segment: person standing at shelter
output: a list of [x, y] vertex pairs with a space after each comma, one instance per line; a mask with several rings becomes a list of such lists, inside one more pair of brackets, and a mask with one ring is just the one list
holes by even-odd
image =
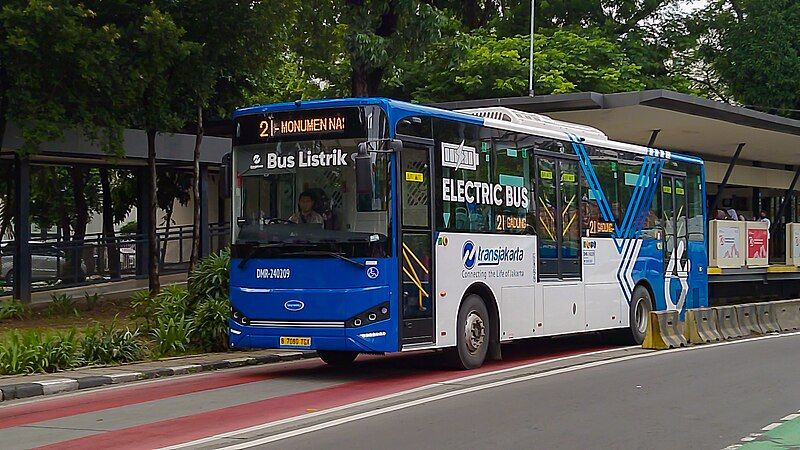
[[765, 210], [761, 210], [760, 215], [759, 221], [767, 224], [767, 238], [770, 239], [770, 235], [771, 221], [767, 216], [767, 212]]

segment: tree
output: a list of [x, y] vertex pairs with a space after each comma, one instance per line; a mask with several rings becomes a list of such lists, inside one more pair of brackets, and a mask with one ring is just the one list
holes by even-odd
[[718, 0], [710, 4], [701, 16], [701, 23], [708, 31], [702, 38], [700, 50], [702, 56], [725, 86], [736, 101], [769, 112], [798, 117], [800, 108], [800, 42], [797, 38], [800, 34], [800, 3], [792, 0]]
[[[193, 162], [192, 184], [194, 228], [189, 269], [191, 273], [198, 260], [200, 249], [200, 152], [204, 131], [204, 117], [209, 114], [214, 117], [227, 117], [234, 107], [241, 105], [245, 92], [251, 89], [253, 80], [276, 65], [275, 61], [280, 53], [279, 43], [284, 43], [288, 24], [293, 23], [292, 14], [295, 9], [292, 0], [241, 2], [206, 0], [181, 0], [171, 4], [169, 11], [178, 26], [185, 30], [184, 39], [198, 44], [198, 51], [192, 53], [188, 62], [182, 66], [185, 70], [179, 75], [185, 82], [195, 118], [195, 142]], [[282, 17], [280, 21], [271, 18]]]
[[178, 77], [193, 52], [197, 52], [197, 45], [184, 40], [184, 30], [177, 26], [171, 16], [153, 2], [118, 0], [114, 2], [96, 1], [99, 22], [105, 27], [111, 27], [119, 30], [120, 57], [116, 63], [125, 70], [125, 82], [118, 86], [120, 100], [127, 112], [123, 115], [130, 124], [145, 131], [148, 151], [149, 195], [148, 213], [150, 217], [147, 233], [149, 245], [148, 267], [150, 292], [154, 295], [160, 291], [158, 248], [156, 237], [157, 174], [156, 167], [156, 140], [158, 132], [174, 132], [180, 130], [187, 121], [188, 99], [185, 81]]
[[6, 123], [13, 120], [19, 128], [24, 142], [23, 153], [35, 152], [41, 142], [61, 138], [64, 129], [77, 129], [93, 139], [99, 140], [107, 151], [118, 151], [121, 140], [122, 120], [114, 108], [114, 96], [109, 81], [116, 69], [111, 62], [117, 57], [116, 33], [113, 28], [92, 26], [96, 14], [83, 4], [61, 0], [49, 0], [33, 2], [9, 0], [0, 9], [0, 147], [2, 147]]
[[291, 50], [301, 57], [303, 68], [326, 92], [337, 95], [370, 96], [378, 94], [384, 81], [391, 76], [397, 67], [403, 63], [412, 61], [433, 41], [439, 36], [439, 13], [429, 2], [417, 0], [311, 0], [299, 4], [299, 22], [291, 44]]
[[[525, 95], [528, 89], [529, 41], [527, 36], [501, 38], [495, 35], [479, 33], [467, 34], [458, 33], [451, 39], [444, 40], [434, 45], [421, 60], [401, 75], [397, 96], [407, 96], [416, 101], [427, 102]], [[540, 93], [562, 93], [582, 91], [614, 92], [640, 89], [644, 86], [639, 68], [626, 57], [616, 43], [605, 38], [600, 31], [591, 29], [577, 29], [573, 31], [557, 31], [549, 35], [535, 35], [535, 45], [538, 50], [535, 55], [536, 75], [536, 90]]]

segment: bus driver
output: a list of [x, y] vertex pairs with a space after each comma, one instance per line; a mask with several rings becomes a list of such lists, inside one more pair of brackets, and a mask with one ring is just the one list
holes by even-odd
[[292, 215], [289, 219], [292, 222], [299, 224], [323, 224], [324, 220], [322, 216], [313, 209], [315, 201], [311, 193], [306, 191], [299, 195], [298, 200], [298, 206], [299, 210]]

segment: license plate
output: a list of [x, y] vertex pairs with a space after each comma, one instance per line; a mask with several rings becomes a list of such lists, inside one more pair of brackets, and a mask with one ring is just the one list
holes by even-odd
[[311, 337], [280, 337], [280, 346], [307, 347], [311, 347]]

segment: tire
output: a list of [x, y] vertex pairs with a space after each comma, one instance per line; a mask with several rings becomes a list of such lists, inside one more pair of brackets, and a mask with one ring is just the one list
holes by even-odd
[[630, 342], [639, 345], [643, 342], [646, 334], [649, 321], [649, 317], [650, 313], [653, 309], [653, 301], [649, 292], [644, 286], [639, 285], [634, 289], [631, 301], [629, 312], [630, 327], [628, 335]]
[[318, 350], [317, 353], [320, 358], [327, 364], [336, 367], [347, 367], [351, 365], [358, 355], [358, 352], [340, 351]]
[[457, 340], [456, 347], [449, 351], [448, 358], [451, 366], [459, 370], [479, 368], [483, 363], [488, 351], [491, 334], [491, 325], [488, 312], [484, 300], [478, 295], [470, 294], [463, 301], [458, 311], [456, 332]]

